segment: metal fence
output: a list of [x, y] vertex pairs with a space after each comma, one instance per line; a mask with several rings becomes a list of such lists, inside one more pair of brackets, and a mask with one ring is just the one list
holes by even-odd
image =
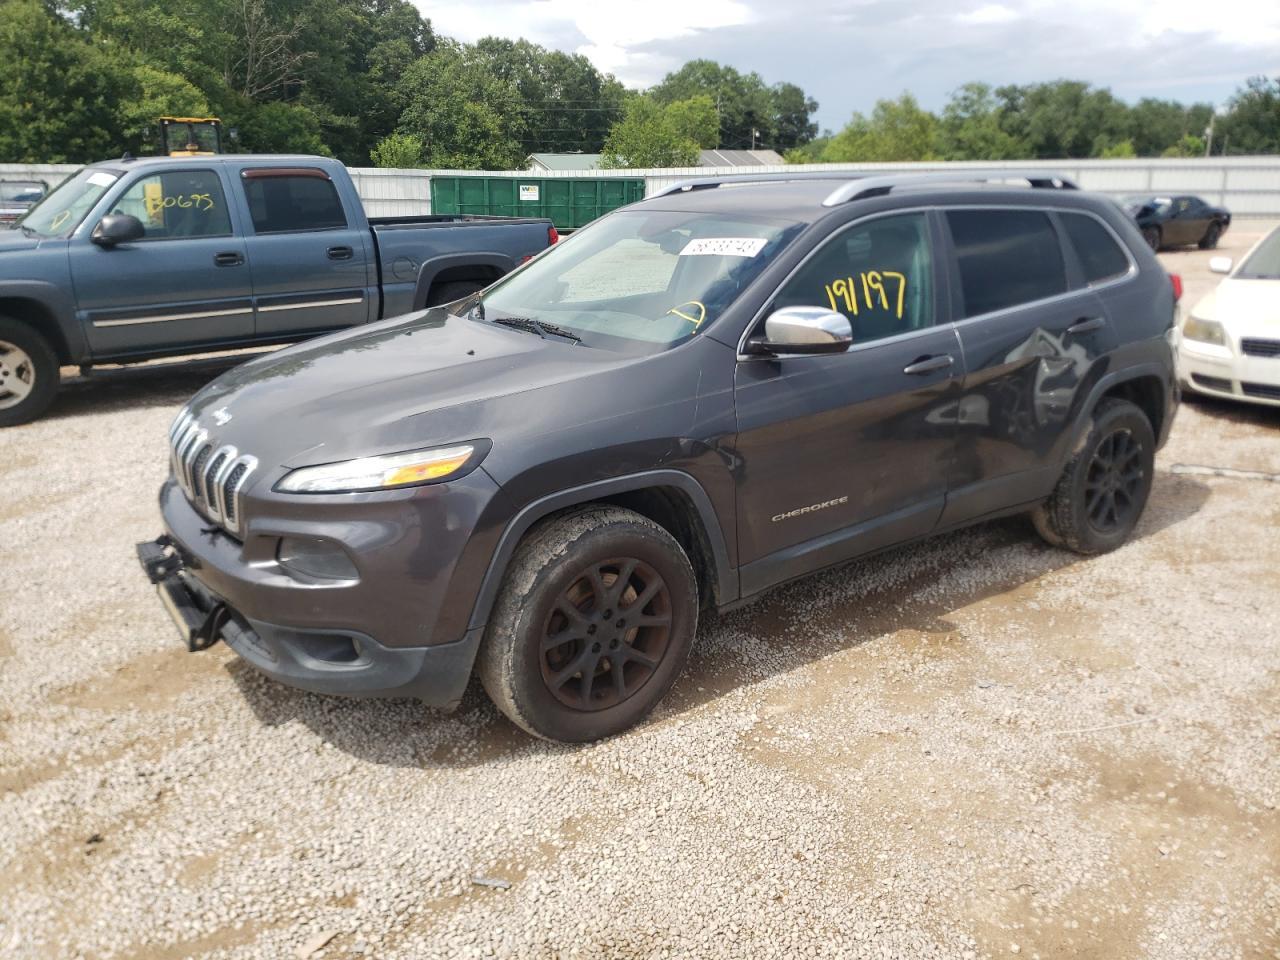
[[[1074, 180], [1083, 188], [1119, 197], [1140, 193], [1195, 193], [1241, 217], [1280, 217], [1280, 156], [1179, 159], [1091, 160], [865, 164], [810, 164], [711, 169], [703, 167], [638, 170], [612, 170], [559, 172], [537, 171], [538, 178], [613, 177], [645, 177], [648, 195], [687, 178], [736, 173], [823, 171], [862, 175], [893, 172], [962, 172], [967, 170], [1026, 169], [1054, 171]], [[404, 216], [430, 213], [430, 177], [434, 175], [526, 178], [534, 174], [524, 171], [483, 172], [459, 170], [399, 170], [352, 167], [351, 173], [369, 216]], [[36, 165], [0, 164], [0, 178], [37, 178], [53, 183], [77, 169], [74, 165]]]

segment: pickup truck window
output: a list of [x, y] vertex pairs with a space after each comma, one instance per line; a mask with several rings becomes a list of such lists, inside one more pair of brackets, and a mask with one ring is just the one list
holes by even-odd
[[142, 223], [146, 230], [145, 241], [231, 235], [232, 231], [223, 191], [218, 176], [210, 170], [183, 170], [146, 176], [131, 185], [113, 206], [112, 212], [132, 215]]
[[851, 226], [825, 242], [789, 279], [774, 301], [774, 306], [824, 306], [841, 313], [850, 320], [855, 342], [867, 342], [932, 326], [934, 322], [932, 290], [932, 261], [927, 220], [923, 214], [914, 213], [876, 219]]
[[334, 184], [326, 177], [300, 173], [277, 175], [262, 175], [263, 171], [247, 171], [241, 178], [256, 234], [262, 234], [347, 228], [347, 219]]
[[66, 180], [30, 210], [18, 224], [19, 228], [43, 237], [66, 236], [74, 230], [88, 212], [119, 177], [111, 172], [86, 168], [79, 171]]
[[488, 321], [517, 316], [569, 330], [587, 345], [629, 352], [649, 352], [685, 341], [713, 322], [800, 230], [801, 225], [786, 220], [700, 213], [654, 211], [614, 213], [499, 283], [482, 297], [483, 315]]

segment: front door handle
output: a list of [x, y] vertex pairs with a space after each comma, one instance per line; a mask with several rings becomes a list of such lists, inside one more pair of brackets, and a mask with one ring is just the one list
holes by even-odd
[[922, 375], [950, 368], [954, 362], [952, 355], [936, 355], [934, 356], [921, 358], [905, 367], [903, 373], [909, 375]]
[[349, 246], [334, 246], [327, 249], [327, 254], [328, 258], [334, 260], [348, 260], [352, 258], [353, 254], [353, 249]]
[[215, 254], [213, 258], [216, 266], [232, 266], [239, 265], [244, 263], [244, 256], [238, 252], [221, 252]]
[[1080, 318], [1073, 324], [1067, 328], [1066, 333], [1076, 335], [1091, 332], [1102, 328], [1107, 323], [1104, 317], [1096, 316], [1092, 317]]

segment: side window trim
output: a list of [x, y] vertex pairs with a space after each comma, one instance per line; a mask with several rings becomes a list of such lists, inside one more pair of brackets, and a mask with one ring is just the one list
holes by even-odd
[[[223, 239], [236, 236], [236, 218], [231, 204], [227, 202], [228, 193], [226, 184], [215, 168], [195, 168], [181, 172], [192, 174], [204, 173], [210, 175], [222, 194], [223, 209], [227, 212], [228, 229], [224, 232], [201, 234], [189, 236], [144, 236], [133, 243], [159, 243], [214, 239]], [[97, 219], [110, 213], [119, 202], [135, 187], [152, 178], [162, 178], [166, 172], [166, 168], [162, 168], [153, 174], [140, 170], [137, 177], [128, 181], [106, 204], [101, 215]], [[92, 217], [92, 213], [81, 222], [86, 222]]]

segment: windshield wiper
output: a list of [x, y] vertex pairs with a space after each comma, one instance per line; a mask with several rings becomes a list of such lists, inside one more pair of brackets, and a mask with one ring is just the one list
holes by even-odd
[[573, 332], [554, 324], [542, 322], [532, 318], [508, 316], [494, 318], [492, 322], [514, 328], [536, 333], [545, 340], [548, 334], [570, 340], [576, 343], [582, 343], [582, 338]]

